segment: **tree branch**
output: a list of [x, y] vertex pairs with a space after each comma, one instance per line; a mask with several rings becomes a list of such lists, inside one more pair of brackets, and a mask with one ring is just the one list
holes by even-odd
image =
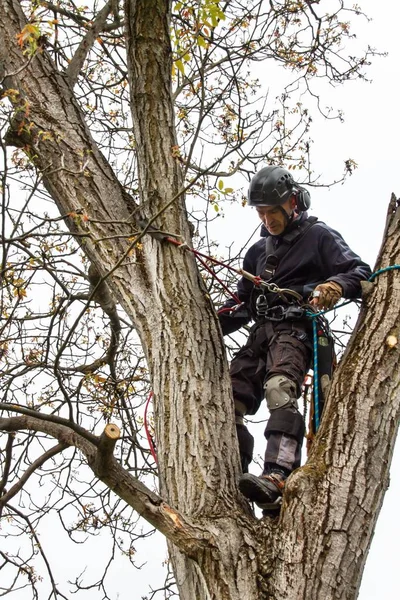
[[15, 435], [14, 433], [10, 433], [8, 437], [6, 446], [5, 451], [5, 457], [3, 475], [0, 481], [0, 497], [1, 497], [4, 489], [7, 482], [11, 464], [12, 454], [12, 448]]
[[72, 87], [74, 86], [88, 54], [89, 53], [99, 34], [103, 29], [109, 15], [113, 10], [114, 0], [109, 0], [105, 6], [100, 10], [92, 24], [86, 36], [81, 41], [66, 71], [69, 80]]
[[99, 474], [106, 473], [109, 467], [112, 460], [113, 455], [113, 451], [116, 443], [120, 436], [120, 429], [116, 425], [109, 423], [105, 428], [100, 438], [98, 450], [98, 458], [96, 466], [96, 469]]
[[26, 430], [39, 431], [58, 439], [62, 446], [74, 446], [79, 449], [86, 458], [89, 466], [95, 475], [114, 492], [171, 541], [182, 551], [192, 558], [198, 556], [199, 552], [209, 549], [214, 545], [211, 535], [205, 532], [200, 526], [196, 528], [181, 514], [174, 509], [122, 467], [110, 453], [114, 441], [115, 430], [103, 435], [101, 445], [97, 447], [82, 436], [72, 431], [66, 426], [29, 416], [20, 417], [0, 418], [0, 430], [11, 432]]
[[[77, 24], [81, 26], [84, 26], [90, 23], [90, 19], [81, 14], [68, 10], [57, 4], [43, 0], [39, 1], [41, 6], [56, 14], [63, 15]], [[110, 12], [113, 12], [115, 19], [115, 21], [111, 23], [104, 26], [103, 31], [112, 31], [118, 27], [123, 26], [123, 22], [120, 17], [118, 13], [118, 0], [111, 0], [112, 7]]]
[[105, 358], [106, 361], [110, 366], [111, 371], [114, 372], [113, 364], [119, 341], [121, 326], [116, 304], [110, 292], [109, 286], [99, 272], [94, 263], [91, 263], [88, 271], [88, 276], [91, 288], [91, 292], [94, 292], [93, 300], [97, 302], [110, 319], [111, 335], [110, 345], [107, 351]]
[[[56, 598], [60, 597], [66, 600], [68, 600], [64, 594], [62, 594], [58, 588], [53, 575], [49, 561], [43, 549], [42, 545], [38, 536], [35, 528], [30, 521], [30, 519], [19, 510], [13, 506], [8, 505], [8, 508], [26, 522], [29, 528], [31, 536], [34, 540], [40, 554], [45, 564], [50, 580], [55, 599]], [[25, 572], [31, 582], [32, 583], [31, 570], [27, 567], [20, 565], [14, 563], [17, 568]], [[2, 555], [6, 558], [6, 555]]]
[[99, 438], [88, 431], [76, 423], [67, 419], [65, 419], [56, 415], [46, 414], [14, 404], [4, 403], [0, 403], [0, 410], [15, 412], [22, 415], [50, 423], [61, 425], [66, 428], [67, 428], [81, 436], [89, 442], [97, 446], [99, 442]]
[[17, 483], [12, 486], [10, 490], [0, 497], [0, 512], [4, 505], [10, 501], [23, 487], [33, 473], [39, 468], [49, 459], [59, 453], [68, 446], [60, 443], [44, 453], [29, 466], [24, 473]]

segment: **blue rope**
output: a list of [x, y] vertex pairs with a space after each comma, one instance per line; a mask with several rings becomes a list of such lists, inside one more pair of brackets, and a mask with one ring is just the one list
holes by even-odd
[[315, 430], [317, 431], [319, 427], [319, 423], [320, 419], [319, 414], [319, 396], [318, 373], [318, 342], [317, 321], [314, 317], [312, 322], [313, 330], [313, 360], [314, 382], [314, 408]]
[[[317, 433], [320, 424], [319, 405], [318, 362], [318, 341], [317, 318], [318, 317], [329, 312], [334, 309], [323, 310], [315, 313], [308, 310], [305, 315], [312, 319], [313, 333], [313, 348], [314, 394], [313, 393], [314, 401], [314, 409], [315, 431]], [[370, 283], [377, 276], [388, 271], [400, 269], [400, 265], [393, 265], [381, 269], [373, 273], [369, 279]], [[338, 309], [354, 301], [352, 300], [348, 300], [333, 308]]]
[[[311, 318], [314, 319], [319, 316], [324, 315], [334, 309], [329, 309], [323, 311], [315, 312], [307, 311], [305, 315]], [[334, 307], [335, 310], [344, 306], [350, 303], [354, 302], [354, 300], [348, 300]]]
[[376, 276], [385, 272], [393, 270], [400, 269], [400, 265], [393, 265], [381, 269], [373, 273], [369, 279], [370, 283]]

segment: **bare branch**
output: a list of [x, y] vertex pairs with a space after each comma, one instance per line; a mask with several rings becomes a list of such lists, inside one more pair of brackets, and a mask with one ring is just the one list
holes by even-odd
[[0, 410], [15, 412], [36, 419], [62, 426], [71, 430], [84, 438], [89, 442], [98, 446], [99, 441], [98, 437], [87, 431], [76, 423], [70, 421], [56, 415], [51, 415], [43, 413], [20, 406], [14, 404], [0, 403]]
[[[9, 506], [12, 513], [14, 513], [27, 523], [31, 535], [45, 564], [48, 573], [52, 588], [55, 598], [60, 597], [64, 599], [64, 600], [68, 600], [65, 595], [60, 592], [55, 581], [50, 564], [36, 531], [31, 522], [29, 518], [20, 510], [13, 506]], [[25, 571], [28, 576], [28, 578], [32, 580], [32, 574], [30, 569], [26, 567]], [[20, 564], [18, 568], [21, 568]]]
[[34, 472], [38, 469], [48, 460], [64, 450], [68, 446], [65, 444], [58, 444], [46, 452], [32, 463], [26, 470], [23, 475], [16, 484], [15, 484], [5, 493], [0, 497], [0, 512], [4, 505], [10, 501], [23, 487]]
[[12, 455], [12, 450], [13, 442], [15, 437], [15, 433], [10, 433], [8, 436], [7, 442], [5, 450], [5, 456], [2, 479], [0, 481], [0, 499], [1, 501], [2, 494], [8, 479], [8, 476], [10, 471]]
[[[85, 456], [90, 467], [96, 476], [102, 481], [116, 494], [130, 505], [144, 518], [162, 533], [179, 548], [190, 556], [196, 556], [200, 550], [209, 549], [212, 542], [211, 537], [200, 528], [196, 528], [184, 517], [166, 503], [157, 495], [123, 469], [116, 459], [108, 455], [109, 446], [113, 443], [109, 440], [108, 444], [102, 443], [107, 449], [101, 456], [99, 449], [86, 439], [70, 430], [65, 426], [31, 417], [23, 416], [22, 417], [0, 418], [0, 430], [14, 432], [29, 429], [36, 431], [40, 431], [58, 439], [63, 446], [76, 446]], [[108, 456], [107, 465], [104, 460], [104, 456]]]
[[68, 66], [66, 73], [72, 86], [74, 86], [82, 69], [87, 56], [100, 33], [103, 29], [108, 17], [113, 10], [115, 0], [109, 0], [105, 6], [99, 11], [88, 32], [82, 40], [71, 61]]

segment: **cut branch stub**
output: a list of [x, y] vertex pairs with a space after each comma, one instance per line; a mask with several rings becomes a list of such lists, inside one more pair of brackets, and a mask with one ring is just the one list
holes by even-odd
[[120, 430], [118, 426], [110, 423], [106, 425], [105, 429], [100, 437], [98, 449], [98, 454], [96, 462], [99, 476], [105, 473], [109, 466], [110, 459], [113, 457], [113, 453], [115, 445], [117, 441], [120, 437]]
[[104, 454], [112, 453], [117, 440], [119, 439], [121, 431], [117, 425], [109, 423], [106, 426], [100, 438], [99, 447], [99, 453]]

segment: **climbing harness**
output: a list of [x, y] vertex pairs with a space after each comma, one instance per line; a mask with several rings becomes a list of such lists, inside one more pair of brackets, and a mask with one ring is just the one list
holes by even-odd
[[[269, 281], [273, 276], [280, 260], [290, 247], [294, 241], [303, 236], [310, 227], [317, 221], [317, 217], [309, 217], [302, 227], [297, 228], [280, 250], [275, 248], [273, 255], [269, 252], [272, 244], [271, 238], [267, 238], [266, 253], [266, 267], [263, 277], [254, 275], [242, 269], [238, 269], [190, 247], [185, 242], [181, 242], [172, 236], [159, 230], [143, 221], [139, 221], [139, 225], [150, 235], [156, 239], [170, 243], [177, 247], [192, 253], [209, 273], [216, 279], [221, 286], [235, 301], [237, 305], [219, 310], [219, 314], [238, 311], [244, 304], [218, 277], [215, 272], [207, 263], [225, 268], [249, 280], [257, 287], [262, 290], [256, 301], [257, 316], [266, 320], [278, 322], [286, 320], [296, 320], [306, 317], [312, 319], [313, 343], [313, 384], [309, 383], [305, 384], [306, 390], [313, 386], [313, 400], [310, 418], [310, 426], [311, 432], [308, 437], [310, 444], [314, 435], [319, 428], [324, 401], [321, 385], [321, 378], [326, 375], [331, 379], [335, 361], [334, 342], [324, 315], [332, 310], [340, 308], [354, 301], [349, 299], [329, 310], [316, 311], [309, 305], [298, 306], [292, 302], [303, 302], [303, 297], [296, 291], [280, 287]], [[157, 462], [155, 446], [147, 425], [147, 413], [148, 405], [153, 396], [151, 392], [146, 403], [144, 418], [145, 431], [153, 458]], [[270, 307], [265, 292], [278, 295], [287, 305]], [[378, 270], [372, 274], [368, 281], [372, 282], [377, 276], [388, 271], [400, 269], [400, 265], [393, 265]]]
[[[186, 242], [182, 242], [168, 234], [162, 232], [151, 226], [147, 225], [145, 221], [140, 220], [139, 225], [151, 236], [160, 241], [165, 241], [172, 244], [181, 249], [192, 253], [204, 267], [220, 284], [227, 293], [236, 301], [238, 305], [242, 304], [239, 298], [227, 288], [223, 282], [219, 279], [214, 270], [210, 268], [207, 262], [211, 262], [213, 264], [224, 268], [251, 281], [255, 286], [266, 292], [278, 294], [281, 298], [285, 300], [285, 296], [288, 295], [298, 300], [302, 297], [296, 292], [290, 289], [282, 288], [273, 283], [269, 283], [259, 276], [256, 276], [242, 269], [235, 268], [228, 264], [196, 250], [188, 246]], [[231, 310], [237, 308], [233, 306]]]
[[[256, 303], [257, 309], [257, 314], [259, 318], [263, 318], [268, 321], [279, 322], [286, 320], [292, 321], [301, 319], [306, 316], [306, 309], [300, 306], [294, 305], [285, 306], [279, 305], [268, 308], [268, 304], [265, 307], [264, 300], [260, 301], [263, 297], [259, 296]], [[302, 298], [297, 292], [295, 296], [299, 296], [298, 300], [301, 302]]]
[[273, 315], [273, 310], [269, 310], [270, 303], [264, 291], [276, 294], [287, 304], [294, 300], [301, 303], [303, 299], [302, 295], [290, 289], [281, 289], [271, 281], [280, 262], [294, 244], [299, 241], [318, 220], [316, 217], [312, 216], [301, 222], [281, 239], [278, 245], [271, 235], [267, 237], [265, 243], [265, 254], [266, 258], [264, 271], [261, 278], [263, 282], [262, 286], [262, 292], [258, 297], [256, 301], [256, 310], [259, 317], [274, 321], [279, 321], [287, 318], [291, 320], [298, 318], [303, 317], [292, 313], [287, 317], [284, 315]]

